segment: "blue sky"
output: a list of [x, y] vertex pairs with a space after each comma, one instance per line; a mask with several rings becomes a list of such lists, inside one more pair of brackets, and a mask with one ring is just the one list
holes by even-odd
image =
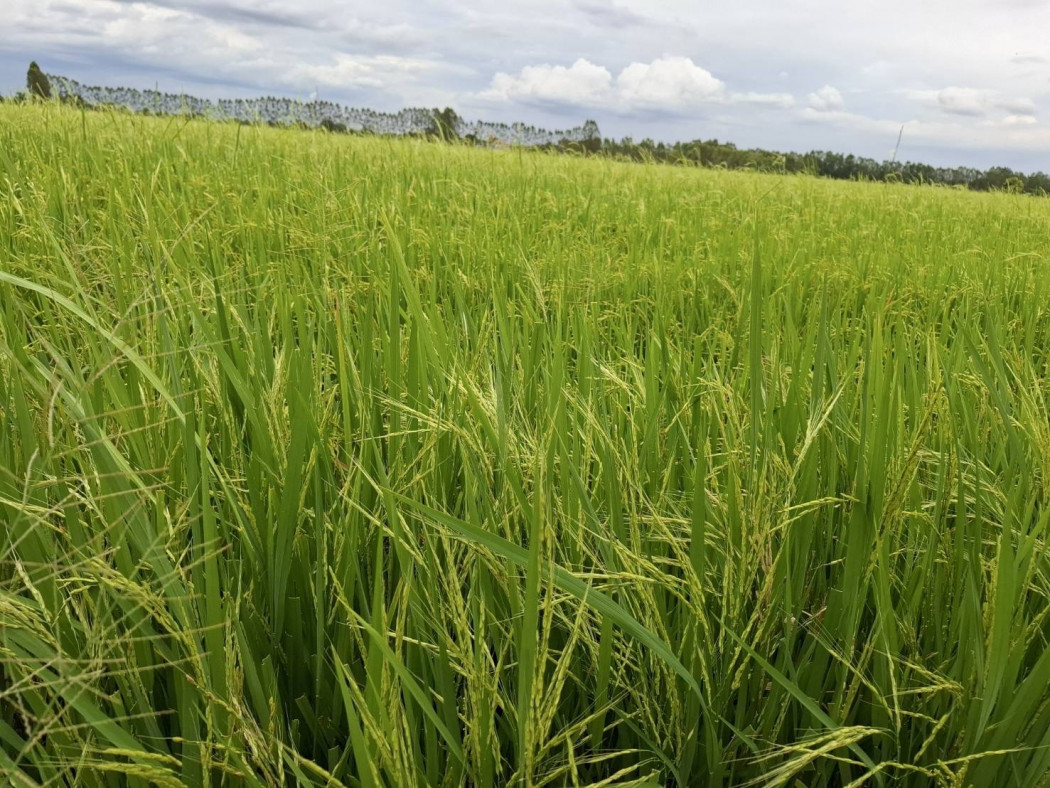
[[576, 0], [428, 0], [342, 3], [331, 0], [158, 0], [149, 3], [112, 0], [7, 0], [0, 29], [0, 92], [21, 89], [28, 61], [83, 82], [189, 92], [209, 98], [271, 94], [321, 98], [379, 109], [451, 105], [466, 117], [564, 127], [594, 117], [606, 136], [675, 140], [713, 137], [778, 150], [830, 149], [878, 158], [888, 158], [903, 124], [902, 158], [934, 163], [1050, 170], [1050, 3], [1027, 0], [879, 0], [806, 0], [721, 3]]

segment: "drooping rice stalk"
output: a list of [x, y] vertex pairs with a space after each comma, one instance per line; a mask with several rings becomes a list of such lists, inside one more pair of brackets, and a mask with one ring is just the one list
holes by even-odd
[[437, 144], [3, 105], [0, 115], [0, 770], [13, 785], [146, 786], [859, 785], [1038, 786], [1050, 769], [1050, 555], [1048, 551], [1050, 280], [1047, 202], [1026, 197], [623, 164]]

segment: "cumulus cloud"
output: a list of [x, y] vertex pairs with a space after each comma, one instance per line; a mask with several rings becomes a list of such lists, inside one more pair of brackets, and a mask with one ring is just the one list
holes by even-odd
[[661, 112], [684, 114], [705, 104], [722, 103], [791, 107], [794, 103], [794, 97], [786, 93], [729, 93], [724, 82], [688, 57], [666, 56], [647, 62], [634, 62], [622, 69], [616, 77], [605, 67], [580, 57], [570, 67], [545, 64], [525, 67], [516, 75], [500, 72], [494, 76], [488, 89], [478, 94], [480, 98], [493, 101], [552, 104], [606, 109], [622, 113]]
[[606, 104], [613, 94], [613, 78], [608, 70], [580, 57], [570, 66], [551, 65], [525, 66], [516, 77], [501, 71], [494, 76], [488, 89], [479, 94], [481, 98], [492, 100], [591, 105]]
[[1050, 148], [1050, 123], [1040, 122], [1050, 106], [1050, 59], [1043, 40], [1050, 25], [1050, 3], [972, 0], [945, 13], [941, 5], [902, 0], [837, 4], [835, 14], [801, 15], [789, 4], [760, 0], [758, 4], [725, 4], [714, 10], [684, 3], [658, 4], [637, 0], [505, 0], [499, 3], [465, 3], [460, 0], [395, 0], [351, 10], [336, 0], [65, 0], [3, 0], [5, 28], [0, 38], [0, 94], [22, 89], [27, 60], [86, 82], [181, 90], [212, 98], [267, 93], [310, 95], [378, 109], [449, 105], [468, 116], [551, 125], [592, 116], [607, 134], [672, 140], [707, 135], [772, 149], [828, 147], [870, 156], [893, 147], [902, 123], [906, 123], [903, 156], [911, 139], [926, 144], [923, 155], [936, 162], [1044, 168]]
[[921, 104], [948, 114], [973, 117], [986, 117], [999, 111], [1018, 116], [1033, 115], [1037, 109], [1035, 104], [1030, 98], [1004, 96], [996, 91], [991, 90], [951, 86], [938, 90], [915, 90], [906, 92], [907, 97]]
[[726, 89], [724, 83], [686, 57], [664, 57], [648, 63], [632, 63], [621, 71], [616, 84], [620, 100], [629, 107], [648, 107], [678, 110], [693, 104], [720, 98]]
[[[5, 11], [21, 38], [21, 46], [46, 69], [82, 80], [183, 90], [221, 96], [230, 94], [229, 85], [239, 92], [293, 92], [302, 97], [323, 88], [325, 97], [393, 108], [411, 103], [451, 103], [454, 99], [429, 85], [472, 70], [440, 60], [403, 56], [388, 41], [410, 38], [413, 30], [400, 23], [382, 24], [365, 19], [338, 16], [321, 0], [307, 0], [286, 14], [277, 0], [156, 0], [152, 2], [114, 2], [110, 0], [80, 0], [76, 6], [65, 2], [14, 0]], [[6, 50], [0, 40], [0, 56]]]
[[809, 94], [807, 98], [809, 107], [819, 112], [840, 111], [844, 109], [845, 103], [840, 91], [831, 85], [825, 85], [817, 91]]

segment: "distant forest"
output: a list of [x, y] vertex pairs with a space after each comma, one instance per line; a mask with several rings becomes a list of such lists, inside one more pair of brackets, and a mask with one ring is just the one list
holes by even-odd
[[[113, 107], [137, 113], [159, 115], [183, 115], [244, 123], [261, 123], [274, 126], [295, 125], [314, 128], [321, 127], [334, 132], [394, 135], [438, 136], [448, 139], [466, 139], [482, 144], [522, 145], [531, 147], [581, 145], [601, 136], [594, 120], [572, 129], [551, 131], [520, 123], [509, 124], [462, 120], [452, 109], [407, 108], [395, 113], [386, 113], [368, 109], [347, 107], [334, 102], [318, 100], [304, 102], [290, 98], [269, 96], [251, 99], [221, 99], [215, 102], [187, 95], [118, 87], [88, 86], [58, 75], [43, 75], [46, 82], [46, 98], [54, 94], [61, 101], [92, 108]], [[38, 78], [26, 77], [30, 94], [44, 96], [43, 85]]]
[[572, 129], [552, 131], [520, 123], [510, 124], [463, 120], [453, 109], [407, 108], [393, 114], [345, 106], [329, 101], [302, 101], [280, 97], [210, 101], [186, 95], [127, 88], [88, 86], [58, 75], [45, 74], [32, 62], [27, 75], [27, 92], [17, 94], [13, 100], [54, 99], [88, 108], [114, 108], [142, 114], [196, 116], [225, 121], [324, 128], [331, 132], [422, 136], [483, 146], [516, 145], [625, 160], [750, 170], [777, 173], [804, 173], [836, 179], [930, 184], [1041, 195], [1050, 194], [1050, 176], [1042, 172], [1024, 173], [1007, 168], [938, 167], [916, 162], [883, 161], [828, 151], [784, 153], [756, 148], [746, 149], [716, 139], [666, 143], [645, 139], [637, 142], [629, 137], [618, 140], [602, 138], [597, 122], [590, 120]]

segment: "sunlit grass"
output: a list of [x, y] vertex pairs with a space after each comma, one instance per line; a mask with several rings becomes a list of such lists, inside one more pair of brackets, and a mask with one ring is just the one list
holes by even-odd
[[0, 120], [0, 772], [15, 786], [358, 786], [769, 785], [1038, 786], [1050, 769], [1050, 555], [1048, 551], [1050, 202], [1019, 197], [626, 164], [435, 144], [4, 105]]

